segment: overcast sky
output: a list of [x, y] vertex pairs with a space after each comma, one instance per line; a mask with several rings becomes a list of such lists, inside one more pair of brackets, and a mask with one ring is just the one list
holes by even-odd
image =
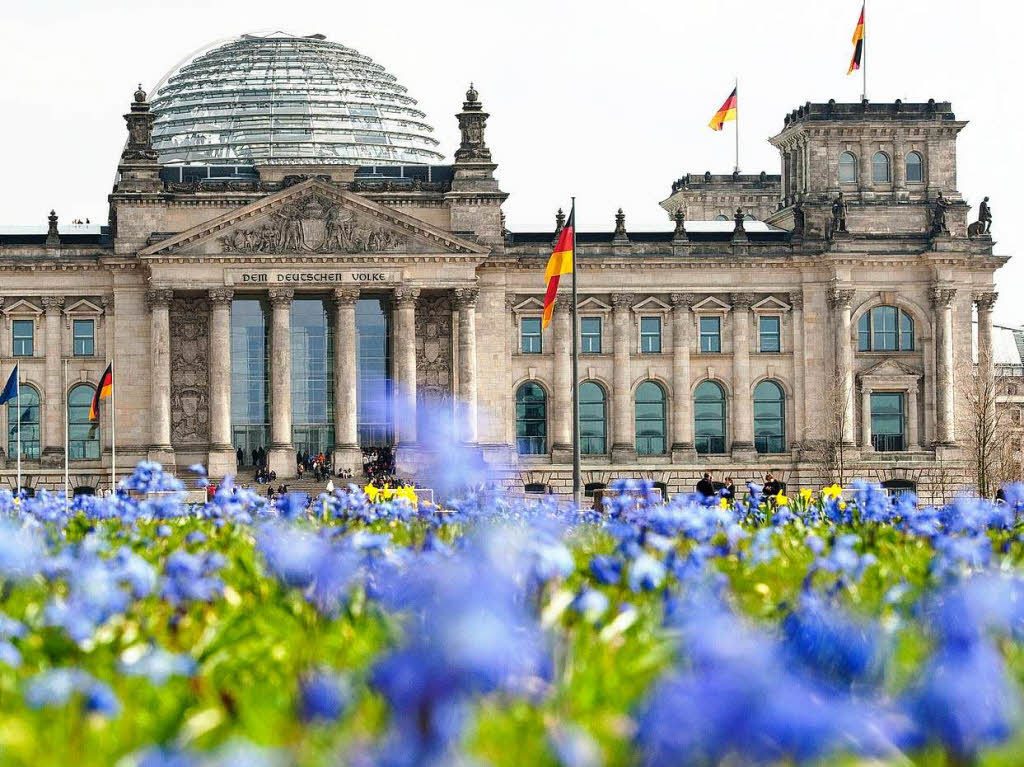
[[[399, 78], [426, 113], [449, 160], [459, 139], [455, 118], [471, 79], [491, 115], [487, 134], [503, 189], [511, 194], [505, 208], [511, 230], [552, 229], [554, 211], [575, 192], [581, 229], [611, 229], [616, 208], [624, 207], [629, 230], [667, 229], [670, 223], [657, 204], [669, 194], [671, 182], [686, 172], [731, 172], [733, 164], [733, 125], [716, 134], [706, 124], [739, 77], [741, 171], [778, 173], [780, 157], [765, 139], [781, 130], [784, 113], [807, 101], [859, 101], [861, 76], [845, 76], [860, 0], [718, 0], [616, 3], [516, 0], [512, 2], [244, 0], [76, 0], [6, 3], [0, 21], [0, 138], [8, 149], [0, 185], [0, 224], [42, 224], [51, 206], [66, 220], [77, 217], [104, 221], [116, 162], [125, 138], [123, 115], [139, 80], [148, 89], [190, 52], [215, 40], [247, 32], [280, 29], [297, 34], [321, 33], [372, 57]], [[1015, 174], [1022, 168], [1024, 111], [1020, 82], [1023, 60], [1015, 2], [965, 2], [961, 0], [869, 0], [867, 16], [868, 97], [873, 101], [951, 101], [958, 118], [971, 121], [959, 139], [958, 186], [971, 206], [990, 195], [997, 253], [1013, 256], [1021, 246], [1022, 184]], [[997, 323], [1024, 325], [1024, 303], [1013, 289], [1024, 278], [1024, 259], [1015, 259], [998, 273]]]

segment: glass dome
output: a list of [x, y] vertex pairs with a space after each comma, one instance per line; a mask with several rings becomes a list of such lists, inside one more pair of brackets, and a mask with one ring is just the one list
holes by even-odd
[[443, 160], [424, 114], [393, 76], [365, 55], [317, 35], [302, 37], [278, 33], [267, 35], [244, 35], [194, 56], [168, 74], [157, 88], [151, 104], [156, 118], [153, 131], [154, 147], [162, 164], [222, 164], [239, 163], [397, 165], [438, 163]]

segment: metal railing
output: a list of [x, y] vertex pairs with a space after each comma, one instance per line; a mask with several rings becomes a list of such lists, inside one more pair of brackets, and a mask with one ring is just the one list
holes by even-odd
[[903, 434], [872, 434], [871, 439], [873, 448], [879, 452], [896, 452], [905, 450], [905, 440]]

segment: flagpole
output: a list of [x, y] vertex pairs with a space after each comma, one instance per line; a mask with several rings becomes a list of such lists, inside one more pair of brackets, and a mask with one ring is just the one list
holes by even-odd
[[[64, 477], [65, 503], [65, 510], [68, 514], [70, 505], [69, 492], [69, 413], [68, 403], [66, 400], [64, 411], [65, 416], [64, 445], [65, 449]], [[64, 386], [65, 398], [67, 397], [68, 389], [68, 360], [64, 359]]]
[[866, 0], [864, 0], [862, 7], [862, 12], [864, 19], [864, 27], [862, 33], [862, 38], [861, 42], [862, 48], [862, 60], [861, 64], [862, 74], [862, 100], [867, 100], [866, 75]]
[[20, 362], [16, 366], [17, 388], [17, 414], [16, 418], [17, 430], [17, 484], [19, 496], [21, 491], [22, 485], [21, 454], [22, 454], [21, 437], [21, 422], [22, 418], [21, 403]]
[[572, 244], [572, 380], [573, 384], [572, 393], [573, 423], [573, 494], [574, 502], [578, 508], [582, 501], [581, 493], [582, 489], [580, 462], [579, 388], [578, 379], [578, 351], [579, 337], [577, 307], [578, 298], [577, 293], [577, 255], [576, 234], [577, 228], [575, 216], [575, 196], [572, 200], [573, 223]]
[[738, 93], [738, 77], [736, 77], [734, 82], [735, 104], [735, 111], [736, 115], [735, 122], [735, 170], [738, 174], [740, 168], [739, 163], [739, 126]]
[[110, 417], [111, 423], [111, 496], [116, 492], [116, 387], [114, 383], [115, 374], [114, 367], [114, 360], [112, 355], [110, 363], [111, 381]]

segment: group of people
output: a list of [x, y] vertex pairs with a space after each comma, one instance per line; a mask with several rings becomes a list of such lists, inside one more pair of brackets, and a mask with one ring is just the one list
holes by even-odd
[[316, 481], [321, 482], [330, 477], [331, 471], [328, 461], [327, 456], [322, 452], [315, 454], [305, 451], [301, 451], [296, 453], [297, 465], [297, 475], [300, 480], [306, 471], [312, 472]]
[[400, 486], [404, 483], [396, 475], [394, 452], [392, 448], [387, 446], [367, 450], [363, 451], [363, 471], [369, 484], [379, 488]]
[[[702, 479], [697, 482], [695, 488], [696, 493], [705, 497], [719, 496], [731, 502], [736, 496], [736, 488], [732, 476], [726, 476], [723, 482], [714, 482], [712, 471], [704, 472]], [[773, 471], [765, 474], [762, 490], [764, 497], [771, 499], [778, 495], [785, 489], [784, 484], [774, 477]]]
[[[255, 467], [265, 467], [267, 463], [267, 457], [265, 449], [262, 446], [257, 448], [253, 448], [251, 452], [251, 465]], [[236, 458], [238, 466], [245, 466], [245, 459], [246, 455], [242, 448], [238, 447], [236, 451]]]
[[255, 481], [259, 484], [263, 484], [270, 483], [276, 480], [277, 476], [275, 471], [270, 470], [264, 465], [259, 465], [255, 473]]

